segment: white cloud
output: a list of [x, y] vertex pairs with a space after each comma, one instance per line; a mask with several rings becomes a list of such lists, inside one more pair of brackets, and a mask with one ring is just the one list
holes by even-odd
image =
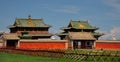
[[66, 6], [58, 9], [54, 9], [54, 11], [59, 12], [68, 13], [72, 14], [76, 14], [79, 13], [80, 9], [79, 7], [75, 6]]
[[114, 27], [110, 32], [113, 34], [118, 34], [119, 33], [120, 35], [120, 27]]
[[[51, 29], [50, 31], [49, 29], [49, 33], [53, 34], [57, 34], [61, 32], [60, 30]], [[60, 37], [56, 35], [54, 35], [55, 39], [61, 40], [60, 39]]]
[[100, 39], [105, 40], [113, 40], [113, 36], [114, 38], [115, 36], [116, 40], [120, 40], [120, 27], [114, 27], [114, 28], [110, 30], [110, 31], [105, 33], [105, 35], [101, 36]]

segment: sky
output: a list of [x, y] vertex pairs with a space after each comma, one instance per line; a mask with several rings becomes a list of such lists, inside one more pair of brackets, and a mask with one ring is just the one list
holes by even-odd
[[103, 36], [102, 35], [101, 39], [110, 39], [113, 34], [117, 37], [116, 38], [120, 39], [120, 0], [0, 0], [0, 31], [10, 32], [8, 31], [10, 30], [6, 27], [13, 24], [16, 18], [28, 18], [28, 15], [31, 15], [31, 18], [38, 19], [43, 18], [44, 22], [52, 26], [50, 29], [50, 32], [53, 33], [57, 33], [61, 32], [60, 28], [68, 25], [70, 21], [70, 20], [79, 21], [88, 20], [91, 25], [94, 26], [101, 28], [96, 32], [101, 32], [107, 34]]

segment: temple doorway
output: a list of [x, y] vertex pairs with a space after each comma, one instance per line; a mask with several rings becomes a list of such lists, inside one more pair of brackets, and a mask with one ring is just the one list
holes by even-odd
[[94, 41], [85, 41], [81, 40], [80, 42], [80, 40], [78, 41], [74, 40], [76, 41], [73, 41], [73, 49], [92, 49], [94, 45]]
[[7, 40], [6, 47], [11, 49], [15, 49], [16, 48], [18, 44], [18, 40]]

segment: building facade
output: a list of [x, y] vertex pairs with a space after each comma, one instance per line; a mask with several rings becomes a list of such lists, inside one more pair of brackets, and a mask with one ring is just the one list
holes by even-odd
[[44, 23], [43, 19], [31, 19], [31, 16], [29, 16], [28, 19], [26, 18], [27, 19], [23, 18], [20, 19], [19, 17], [19, 19], [17, 18], [14, 23], [14, 24], [7, 27], [10, 29], [10, 33], [17, 33], [21, 39], [25, 39], [23, 38], [27, 39], [25, 38], [36, 39], [48, 39], [53, 35], [48, 32], [50, 27], [52, 26], [49, 25]]
[[61, 30], [65, 31], [63, 32], [58, 34], [59, 37], [63, 40], [64, 39], [65, 41], [65, 39], [69, 40], [69, 45], [70, 43], [69, 48], [76, 49], [80, 49], [78, 48], [82, 49], [80, 48], [84, 49], [88, 49], [91, 48], [89, 49], [95, 48], [95, 40], [97, 40], [100, 36], [104, 35], [103, 34], [96, 32], [95, 31], [99, 29], [99, 28], [91, 26], [88, 22], [89, 21], [70, 21], [70, 22], [67, 27], [62, 27]]
[[[3, 46], [6, 48], [18, 48], [27, 49], [31, 48], [38, 49], [42, 47], [43, 47], [42, 44], [47, 46], [43, 46], [46, 47], [49, 45], [49, 48], [52, 49], [52, 46], [59, 45], [55, 47], [57, 48], [61, 45], [63, 45], [59, 48], [64, 48], [62, 47], [66, 48], [66, 45], [65, 47], [67, 40], [65, 42], [64, 40], [61, 42], [57, 40], [52, 40], [51, 38], [52, 34], [50, 32], [49, 34], [49, 29], [51, 26], [45, 23], [44, 23], [43, 19], [33, 19], [29, 16], [28, 18], [17, 18], [14, 23], [14, 24], [7, 27], [10, 29], [10, 33], [4, 33], [2, 37], [3, 42], [4, 40]], [[51, 48], [50, 46], [51, 44]], [[44, 41], [46, 42], [43, 42]], [[56, 45], [53, 45], [54, 44]]]

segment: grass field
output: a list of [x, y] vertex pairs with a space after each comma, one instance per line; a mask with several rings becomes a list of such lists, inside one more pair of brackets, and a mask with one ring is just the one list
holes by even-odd
[[25, 55], [18, 54], [6, 53], [0, 52], [0, 62], [67, 62], [65, 61], [64, 61], [58, 58], [54, 58], [44, 57], [33, 56]]
[[[11, 52], [6, 53], [4, 52], [0, 52], [0, 62], [120, 62], [120, 57], [108, 56], [97, 56], [83, 55], [79, 55], [73, 54], [75, 55], [71, 54], [65, 54], [61, 56], [58, 57], [60, 58], [55, 58], [52, 56], [51, 55], [57, 55], [57, 53], [53, 54], [47, 52], [38, 52], [44, 55], [39, 56], [35, 55], [37, 56], [22, 54], [16, 54], [12, 52], [16, 52], [14, 51]], [[67, 53], [73, 53], [82, 54], [80, 53], [85, 54], [89, 54], [89, 52], [93, 51], [92, 55], [93, 54], [95, 54], [93, 53], [97, 51], [91, 50], [68, 50], [64, 52]], [[110, 53], [115, 55], [117, 53], [119, 56], [120, 52], [120, 51], [104, 51], [96, 53], [101, 55], [102, 53], [103, 55], [106, 54], [110, 54]], [[48, 56], [50, 54], [50, 56], [45, 57], [47, 53]], [[28, 53], [28, 52], [29, 51], [25, 52]], [[35, 51], [34, 54], [36, 54]]]

